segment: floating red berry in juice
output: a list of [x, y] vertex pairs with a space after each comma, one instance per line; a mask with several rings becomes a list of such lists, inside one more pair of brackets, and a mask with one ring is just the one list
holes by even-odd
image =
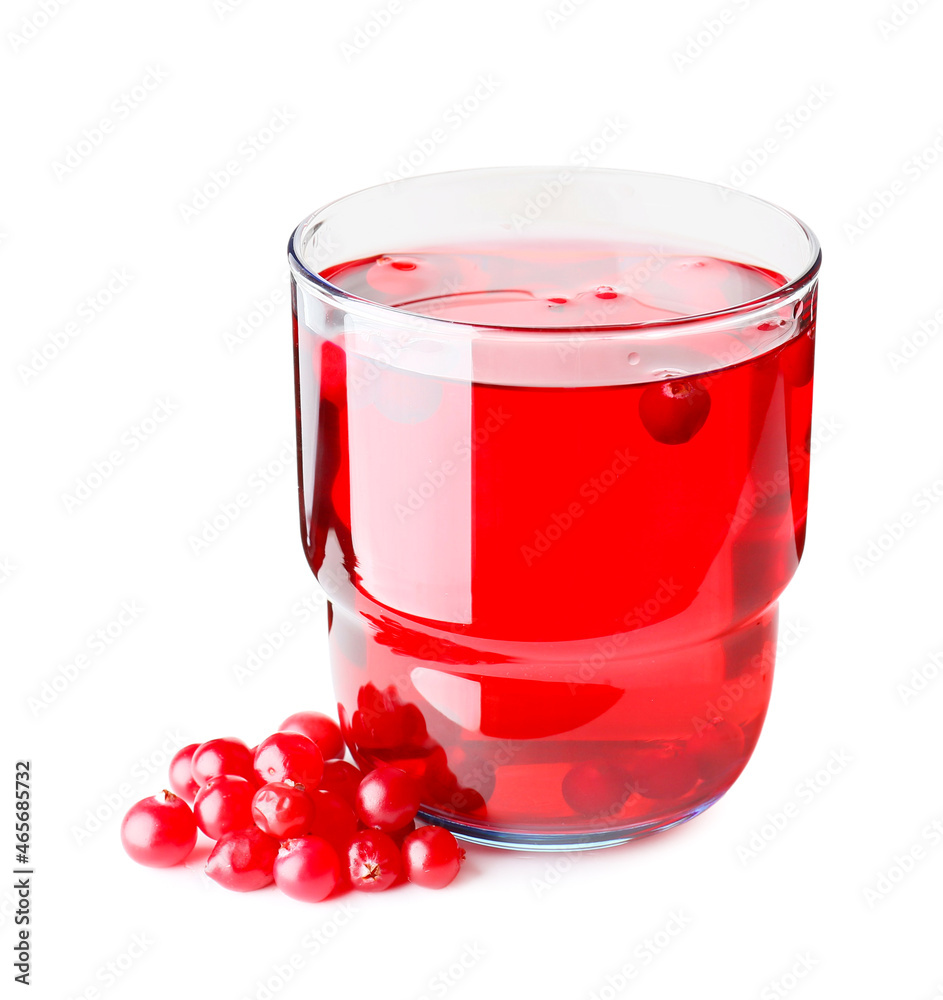
[[710, 396], [708, 391], [693, 380], [674, 380], [654, 384], [645, 389], [639, 401], [639, 412], [642, 423], [654, 439], [660, 443], [673, 445], [687, 442], [701, 429], [708, 417], [710, 410]]

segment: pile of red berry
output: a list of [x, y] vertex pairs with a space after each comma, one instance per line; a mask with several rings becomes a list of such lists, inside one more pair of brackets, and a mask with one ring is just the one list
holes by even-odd
[[238, 738], [220, 738], [182, 748], [172, 759], [169, 776], [171, 789], [133, 805], [123, 820], [121, 835], [125, 850], [137, 863], [166, 868], [184, 860], [195, 847], [198, 829], [216, 842], [206, 864], [206, 873], [224, 888], [247, 892], [273, 883], [286, 894], [302, 901], [318, 901], [347, 886], [363, 891], [383, 891], [405, 878], [423, 887], [442, 888], [455, 878], [465, 854], [449, 831], [436, 826], [415, 827], [421, 794], [415, 780], [397, 767], [382, 766], [366, 774], [344, 759], [344, 743], [338, 724], [322, 713], [300, 712], [287, 718], [276, 732], [251, 749]]

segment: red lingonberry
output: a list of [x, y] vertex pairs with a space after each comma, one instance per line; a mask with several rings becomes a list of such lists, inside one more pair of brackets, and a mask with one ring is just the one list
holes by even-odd
[[372, 892], [385, 890], [394, 884], [402, 874], [402, 861], [399, 849], [389, 835], [377, 830], [369, 830], [356, 835], [348, 846], [346, 858], [349, 879], [353, 888], [361, 891]]
[[191, 763], [193, 755], [200, 745], [195, 743], [184, 747], [177, 752], [172, 759], [169, 766], [169, 779], [171, 787], [176, 794], [187, 802], [192, 803], [199, 788], [199, 784], [192, 775]]
[[350, 841], [357, 832], [357, 818], [352, 807], [337, 794], [329, 791], [317, 790], [310, 795], [313, 806], [313, 818], [306, 833], [327, 840], [339, 853], [345, 851]]
[[674, 445], [687, 442], [700, 430], [706, 421], [710, 410], [711, 400], [709, 392], [694, 380], [675, 380], [655, 383], [644, 390], [639, 402], [639, 412], [642, 423], [653, 438], [661, 443]]
[[632, 778], [623, 768], [612, 762], [601, 761], [579, 763], [568, 771], [562, 782], [562, 793], [567, 804], [576, 812], [586, 816], [608, 817], [620, 812], [634, 790]]
[[304, 735], [293, 732], [278, 732], [264, 739], [256, 749], [254, 764], [256, 777], [262, 785], [271, 782], [291, 782], [312, 790], [317, 788], [323, 772], [323, 757], [316, 744]]
[[406, 838], [402, 848], [404, 871], [409, 881], [424, 887], [436, 889], [446, 886], [456, 877], [466, 853], [458, 844], [454, 836], [446, 829], [434, 826], [425, 826], [413, 832]]
[[415, 818], [420, 804], [420, 791], [417, 782], [403, 771], [397, 768], [382, 766], [373, 771], [364, 778], [358, 790], [357, 803], [358, 816], [366, 825], [388, 832], [403, 827]]
[[364, 775], [356, 766], [346, 761], [336, 760], [329, 760], [325, 763], [320, 785], [321, 790], [333, 792], [341, 797], [354, 808], [356, 804], [357, 792]]
[[634, 787], [641, 795], [651, 799], [666, 799], [679, 798], [691, 790], [698, 781], [698, 765], [695, 756], [676, 743], [665, 747], [639, 750], [625, 763]]
[[699, 731], [687, 742], [688, 751], [695, 757], [700, 777], [706, 780], [719, 780], [726, 777], [744, 762], [745, 740], [740, 726], [718, 717], [699, 727]]
[[308, 737], [317, 745], [325, 761], [336, 758], [343, 758], [345, 751], [345, 744], [338, 724], [326, 714], [310, 711], [294, 713], [283, 721], [279, 728], [279, 732], [296, 732]]
[[236, 891], [252, 891], [271, 884], [273, 880], [273, 866], [279, 850], [279, 841], [262, 833], [256, 826], [224, 834], [215, 844], [205, 867], [206, 874], [223, 887]]
[[223, 775], [211, 779], [201, 787], [195, 799], [193, 809], [199, 828], [211, 839], [218, 840], [225, 834], [253, 826], [252, 804], [254, 785], [241, 776]]
[[255, 824], [265, 833], [280, 840], [303, 836], [309, 833], [315, 818], [315, 809], [313, 801], [303, 789], [297, 786], [282, 782], [273, 782], [263, 786], [255, 792], [252, 801], [252, 814]]
[[138, 863], [153, 867], [168, 867], [179, 863], [189, 855], [195, 845], [197, 837], [197, 828], [193, 813], [185, 801], [169, 791], [165, 790], [159, 794], [139, 801], [129, 809], [121, 824], [121, 841], [128, 855]]
[[250, 781], [255, 782], [251, 750], [244, 742], [236, 738], [229, 737], [210, 740], [200, 745], [192, 756], [191, 765], [192, 775], [198, 785], [203, 786], [209, 779], [223, 775], [233, 775], [242, 777]]
[[318, 836], [308, 836], [288, 840], [282, 843], [274, 863], [274, 881], [278, 888], [287, 895], [298, 900], [308, 902], [318, 902], [326, 898], [335, 888], [340, 878], [340, 865], [337, 853], [330, 843]]

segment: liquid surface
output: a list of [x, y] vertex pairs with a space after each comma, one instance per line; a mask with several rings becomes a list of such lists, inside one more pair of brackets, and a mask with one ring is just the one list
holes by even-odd
[[[345, 732], [361, 762], [392, 761], [424, 781], [426, 811], [468, 829], [583, 842], [665, 826], [698, 812], [727, 789], [752, 753], [768, 703], [775, 646], [775, 600], [795, 570], [804, 541], [812, 380], [812, 314], [809, 302], [788, 343], [717, 371], [632, 384], [570, 387], [501, 385], [415, 374], [355, 353], [337, 330], [297, 328], [303, 535], [309, 561], [331, 598], [330, 633], [335, 680]], [[473, 322], [539, 327], [638, 322], [709, 312], [763, 295], [782, 282], [769, 272], [709, 258], [672, 258], [640, 284], [639, 250], [558, 246], [547, 250], [408, 253], [351, 262], [324, 275], [351, 293], [418, 312]]]

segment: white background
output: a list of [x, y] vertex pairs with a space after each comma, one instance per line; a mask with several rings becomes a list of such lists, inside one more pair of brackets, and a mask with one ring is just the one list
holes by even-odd
[[[168, 0], [161, 4], [76, 0], [64, 5], [10, 0], [1, 17], [0, 91], [4, 94], [0, 261], [4, 282], [0, 415], [3, 431], [0, 612], [4, 629], [2, 868], [12, 869], [12, 764], [29, 756], [35, 772], [34, 997], [249, 997], [279, 996], [422, 997], [895, 997], [943, 997], [939, 907], [943, 843], [928, 825], [941, 816], [941, 681], [930, 657], [942, 650], [938, 559], [943, 533], [939, 339], [943, 183], [940, 49], [943, 9], [911, 0], [891, 27], [892, 2], [586, 0], [561, 20], [543, 0], [352, 2]], [[117, 843], [121, 812], [165, 783], [159, 762], [168, 745], [233, 733], [255, 742], [291, 711], [331, 705], [323, 611], [304, 622], [292, 606], [317, 590], [300, 550], [293, 458], [293, 402], [285, 243], [296, 221], [329, 199], [382, 180], [485, 76], [498, 87], [419, 167], [423, 171], [498, 164], [567, 163], [614, 118], [626, 126], [595, 162], [725, 181], [784, 205], [813, 226], [824, 244], [817, 365], [814, 463], [807, 554], [782, 603], [783, 649], [766, 730], [748, 770], [720, 803], [689, 825], [637, 845], [563, 858], [472, 849], [460, 880], [440, 894], [412, 888], [340, 904], [300, 905], [274, 892], [227, 894], [202, 876], [200, 860], [164, 873], [132, 865]], [[249, 489], [252, 504], [199, 555], [188, 540], [237, 493]], [[239, 684], [233, 668], [286, 620], [295, 631], [263, 670]], [[106, 650], [91, 654], [87, 639], [117, 615], [124, 601], [143, 609]], [[239, 168], [223, 191], [187, 219], [182, 208], [232, 159]], [[78, 506], [65, 499], [117, 448], [122, 463]], [[12, 983], [12, 895], [1, 888], [3, 980]], [[291, 123], [251, 159], [239, 150], [280, 112]], [[84, 651], [90, 662], [48, 704], [34, 701]], [[650, 962], [642, 956], [674, 911], [686, 924]], [[379, 9], [394, 13], [379, 36], [358, 35]], [[107, 116], [113, 125], [96, 147], [80, 143]], [[629, 961], [641, 971], [623, 990], [617, 972]], [[161, 424], [141, 424], [161, 404], [169, 414]], [[778, 831], [768, 817], [793, 813]]]

